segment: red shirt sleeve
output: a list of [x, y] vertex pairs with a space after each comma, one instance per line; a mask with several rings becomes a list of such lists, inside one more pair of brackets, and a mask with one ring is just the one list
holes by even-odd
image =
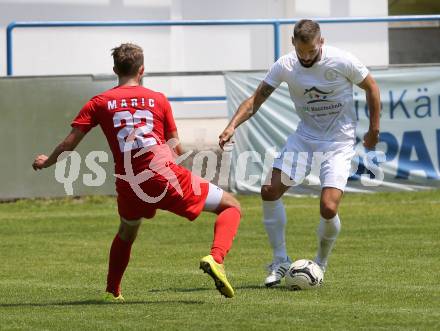
[[77, 115], [73, 120], [71, 124], [71, 127], [77, 128], [83, 132], [86, 133], [98, 124], [96, 117], [96, 112], [98, 108], [96, 96], [86, 103]]
[[171, 106], [168, 100], [165, 95], [161, 95], [163, 96], [163, 102], [164, 118], [164, 132], [166, 133], [170, 133], [178, 130], [175, 123]]

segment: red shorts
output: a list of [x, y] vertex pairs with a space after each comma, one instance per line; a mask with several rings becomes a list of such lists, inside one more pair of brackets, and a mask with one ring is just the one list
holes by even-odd
[[[167, 166], [173, 175], [174, 180], [170, 180], [161, 175], [157, 174], [139, 185], [141, 190], [137, 193], [131, 188], [129, 183], [123, 180], [117, 179], [116, 184], [118, 211], [120, 216], [127, 220], [136, 220], [142, 218], [154, 218], [157, 209], [167, 210], [175, 214], [186, 218], [192, 221], [202, 212], [209, 189], [209, 182], [197, 176], [193, 175], [190, 171], [183, 167], [172, 163]], [[162, 198], [155, 202], [151, 202], [149, 197], [156, 198], [162, 195], [164, 194]]]

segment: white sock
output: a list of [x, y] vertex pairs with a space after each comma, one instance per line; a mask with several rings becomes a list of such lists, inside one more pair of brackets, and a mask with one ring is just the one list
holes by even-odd
[[337, 237], [340, 231], [341, 227], [340, 220], [338, 214], [336, 216], [328, 220], [321, 217], [317, 232], [318, 240], [318, 251], [315, 260], [316, 263], [325, 268], [327, 265], [328, 259]]
[[263, 222], [271, 244], [273, 251], [273, 262], [285, 262], [287, 258], [285, 238], [286, 213], [281, 199], [273, 201], [263, 201], [263, 210], [264, 218]]

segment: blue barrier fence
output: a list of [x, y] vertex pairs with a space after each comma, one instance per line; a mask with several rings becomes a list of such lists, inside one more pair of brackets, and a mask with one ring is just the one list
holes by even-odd
[[[273, 26], [274, 42], [274, 62], [280, 57], [280, 29], [281, 25], [290, 24], [294, 24], [300, 19], [255, 19], [251, 20], [184, 20], [178, 21], [174, 20], [156, 21], [67, 21], [41, 22], [13, 22], [8, 25], [6, 31], [6, 39], [7, 43], [6, 47], [7, 57], [7, 76], [13, 75], [13, 30], [19, 28], [37, 28], [60, 27], [138, 27], [142, 26], [149, 27], [178, 26], [219, 26], [242, 25], [269, 25]], [[411, 15], [409, 16], [395, 16], [373, 17], [356, 17], [334, 18], [317, 18], [316, 20], [321, 23], [366, 23], [389, 22], [439, 21], [440, 15]]]
[[227, 97], [223, 96], [194, 96], [192, 97], [168, 97], [168, 100], [172, 102], [199, 101], [225, 101]]
[[[63, 21], [41, 22], [13, 22], [8, 25], [6, 31], [7, 73], [8, 77], [13, 75], [13, 30], [19, 28], [39, 28], [62, 27], [143, 27], [202, 26], [222, 26], [265, 25], [269, 25], [273, 27], [274, 44], [274, 62], [281, 56], [280, 31], [281, 25], [294, 24], [300, 19], [254, 19], [252, 20], [184, 20], [178, 21], [174, 20], [154, 21]], [[440, 15], [411, 15], [407, 16], [360, 17], [330, 18], [315, 18], [320, 23], [369, 23], [392, 22], [438, 21], [440, 21]], [[196, 96], [192, 97], [169, 97], [170, 101], [178, 102], [191, 101], [222, 101], [227, 100], [225, 96]]]

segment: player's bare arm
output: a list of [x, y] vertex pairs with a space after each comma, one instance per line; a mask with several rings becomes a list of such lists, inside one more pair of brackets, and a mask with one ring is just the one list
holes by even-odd
[[237, 111], [226, 128], [219, 137], [219, 146], [223, 149], [224, 144], [230, 141], [233, 135], [236, 128], [251, 117], [258, 111], [261, 106], [271, 94], [275, 89], [275, 88], [268, 84], [263, 81], [260, 84], [253, 95], [244, 101], [239, 107]]
[[377, 84], [373, 77], [369, 73], [366, 78], [359, 84], [359, 87], [366, 91], [366, 99], [369, 111], [370, 123], [368, 132], [364, 135], [364, 146], [369, 149], [374, 149], [378, 141], [380, 129], [380, 110], [381, 106], [380, 99], [380, 92]]
[[177, 145], [175, 145], [173, 149], [175, 153], [179, 156], [183, 154], [183, 148], [181, 144], [179, 139], [178, 132], [176, 131], [172, 131], [174, 132], [167, 133], [165, 138], [168, 142], [171, 139], [177, 139], [178, 142]]
[[40, 170], [49, 167], [57, 162], [57, 160], [60, 154], [66, 151], [73, 151], [86, 134], [77, 128], [73, 128], [71, 132], [67, 136], [54, 150], [49, 157], [43, 154], [37, 156], [33, 162], [32, 166], [34, 170]]

